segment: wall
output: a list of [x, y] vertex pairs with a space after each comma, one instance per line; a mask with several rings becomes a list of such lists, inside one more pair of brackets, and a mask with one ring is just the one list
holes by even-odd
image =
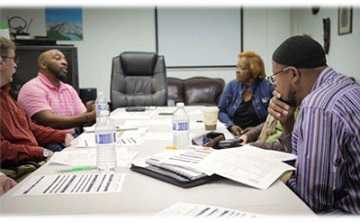
[[[79, 84], [81, 88], [90, 87], [96, 87], [103, 90], [107, 98], [109, 98], [110, 75], [111, 69], [111, 58], [126, 50], [155, 51], [155, 35], [154, 12], [153, 8], [85, 8], [83, 11], [83, 24], [84, 40], [75, 42], [59, 42], [66, 44], [74, 44], [78, 47], [79, 69]], [[290, 9], [269, 9], [253, 8], [249, 9], [245, 8], [244, 19], [244, 41], [245, 49], [258, 51], [264, 60], [267, 74], [271, 73], [271, 54], [273, 50], [290, 32]], [[168, 69], [167, 73], [169, 77], [175, 77], [186, 78], [195, 76], [222, 77], [227, 83], [235, 77], [235, 68], [197, 68], [195, 69]], [[28, 8], [24, 9], [18, 8], [15, 9], [5, 8], [1, 19], [14, 15], [18, 15], [23, 17], [28, 21], [31, 17], [33, 20], [30, 30], [31, 35], [46, 35], [44, 13], [44, 8]], [[237, 58], [234, 58], [235, 65]]]
[[[99, 90], [103, 90], [106, 97], [109, 98], [109, 94], [111, 66], [112, 57], [119, 55], [123, 51], [127, 50], [142, 51], [155, 51], [155, 37], [154, 10], [150, 8], [119, 8], [115, 9], [103, 8], [85, 8], [83, 11], [83, 31], [84, 37], [83, 41], [59, 41], [60, 44], [73, 44], [78, 47], [79, 69], [79, 84], [81, 88], [90, 87], [95, 87]], [[28, 8], [24, 9], [4, 9], [3, 20], [7, 16], [18, 15], [28, 20], [33, 17], [33, 20], [30, 30], [30, 35], [46, 35], [44, 8], [39, 8], [35, 9]]]
[[358, 80], [360, 80], [360, 7], [353, 8], [353, 25], [351, 34], [343, 35], [338, 35], [337, 26], [338, 21], [337, 14], [337, 8], [331, 8], [321, 7], [319, 13], [316, 15], [312, 15], [310, 9], [293, 9], [291, 13], [291, 25], [292, 29], [291, 33], [296, 34], [308, 34], [318, 41], [323, 45], [323, 30], [322, 19], [329, 17], [331, 21], [331, 26], [330, 49], [329, 53], [327, 56], [328, 65], [341, 72], [349, 76], [353, 76]]
[[262, 58], [264, 62], [265, 67], [265, 71], [267, 75], [271, 75], [272, 71], [271, 67], [272, 61], [271, 59], [273, 51], [281, 44], [281, 42], [289, 36], [291, 31], [290, 22], [290, 10], [287, 8], [244, 8], [244, 50], [251, 50], [257, 52]]

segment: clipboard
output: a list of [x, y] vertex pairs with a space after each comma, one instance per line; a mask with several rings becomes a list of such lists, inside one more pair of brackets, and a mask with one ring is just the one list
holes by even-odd
[[193, 180], [190, 179], [176, 173], [163, 168], [158, 167], [150, 165], [146, 167], [137, 166], [133, 163], [130, 168], [132, 171], [140, 173], [157, 179], [183, 188], [190, 188], [201, 185], [207, 183], [223, 179], [223, 177], [216, 175], [206, 176]]

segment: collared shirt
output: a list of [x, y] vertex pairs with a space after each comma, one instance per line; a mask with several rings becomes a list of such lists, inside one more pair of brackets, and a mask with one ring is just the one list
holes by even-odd
[[32, 160], [33, 161], [38, 161], [44, 159], [42, 149], [39, 145], [44, 145], [52, 143], [60, 143], [64, 142], [66, 132], [56, 130], [38, 125], [32, 122], [30, 118], [26, 114], [16, 103], [9, 94], [10, 86], [6, 85], [0, 89], [0, 112], [1, 116], [0, 125], [0, 164], [6, 166], [18, 165], [22, 161]]
[[19, 106], [23, 108], [31, 118], [35, 114], [41, 111], [48, 110], [52, 111], [58, 115], [65, 116], [74, 116], [86, 112], [86, 108], [79, 97], [77, 93], [73, 87], [67, 84], [60, 81], [60, 85], [58, 86], [53, 85], [44, 74], [40, 73], [34, 78], [22, 86], [18, 96], [18, 100]]
[[[228, 127], [234, 125], [233, 119], [239, 106], [243, 103], [243, 99], [242, 95], [246, 88], [246, 86], [237, 80], [233, 80], [227, 84], [222, 94], [218, 104], [219, 110], [219, 120], [224, 123]], [[252, 101], [252, 105], [258, 117], [261, 121], [265, 121], [267, 114], [267, 108], [272, 95], [273, 86], [266, 80], [259, 80], [254, 83], [251, 87], [253, 95]]]
[[326, 68], [319, 76], [312, 89], [309, 95], [306, 96], [301, 104], [299, 114], [295, 124], [292, 136], [292, 148], [294, 153], [298, 156], [295, 175], [288, 182], [289, 186], [316, 212], [320, 213], [334, 211], [343, 211], [349, 213], [360, 214], [360, 85], [350, 78], [338, 73], [331, 68]]

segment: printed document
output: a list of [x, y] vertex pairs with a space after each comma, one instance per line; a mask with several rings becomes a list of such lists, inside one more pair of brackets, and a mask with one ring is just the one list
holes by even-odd
[[[67, 149], [63, 151], [59, 152], [55, 152], [53, 156], [50, 158], [49, 163], [52, 164], [59, 164], [73, 166], [96, 166], [96, 148], [91, 148], [89, 149]], [[138, 152], [126, 149], [126, 148], [121, 147], [116, 149], [117, 159], [117, 165], [123, 167], [128, 167]]]
[[181, 202], [179, 202], [161, 211], [156, 215], [163, 216], [177, 216], [190, 217], [213, 218], [233, 218], [237, 217], [246, 218], [253, 218], [261, 216], [253, 213], [243, 212], [235, 209], [231, 209], [220, 207], [208, 205], [200, 204], [196, 204]]
[[156, 116], [156, 111], [155, 109], [151, 109], [141, 112], [126, 112], [124, 108], [119, 108], [110, 113], [110, 118], [114, 120], [149, 120]]
[[287, 153], [266, 150], [248, 145], [240, 147], [220, 150], [215, 150], [210, 148], [198, 147], [204, 149], [192, 149], [169, 151], [155, 154], [146, 159], [146, 164], [155, 166], [169, 170], [192, 180], [200, 178], [207, 175], [209, 176], [216, 174], [221, 176], [246, 185], [261, 189], [266, 189], [280, 177], [284, 172], [295, 170], [295, 168], [282, 162], [296, 159], [295, 155]]
[[98, 173], [76, 174], [64, 174], [44, 175], [40, 175], [34, 176], [27, 180], [25, 184], [16, 192], [15, 191], [14, 196], [27, 195], [47, 195], [70, 194], [82, 194], [101, 193], [120, 192], [122, 188], [126, 174], [123, 174], [111, 172], [96, 172]]
[[[120, 131], [119, 130], [116, 134], [116, 144], [119, 145], [127, 145], [125, 146], [139, 145], [143, 143], [143, 141], [142, 136], [146, 133], [147, 129], [146, 127], [142, 128], [136, 128], [132, 130]], [[95, 133], [91, 132], [85, 132], [73, 140], [72, 145], [75, 147], [81, 148], [96, 147], [95, 137]]]
[[285, 154], [280, 152], [272, 151], [271, 152], [255, 147], [242, 146], [242, 147], [220, 150], [219, 150], [209, 155], [200, 164], [199, 169], [208, 175], [214, 173], [237, 182], [261, 189], [266, 189], [280, 177], [285, 171], [295, 170], [295, 168], [282, 162], [284, 160], [288, 160], [295, 157], [291, 154]]

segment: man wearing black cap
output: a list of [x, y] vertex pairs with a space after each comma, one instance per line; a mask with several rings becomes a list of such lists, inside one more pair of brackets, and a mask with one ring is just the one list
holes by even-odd
[[[287, 140], [286, 145], [298, 156], [295, 174], [288, 180], [288, 184], [316, 213], [327, 213], [327, 212], [360, 214], [360, 85], [354, 80], [339, 73], [327, 66], [324, 50], [320, 44], [308, 36], [293, 36], [284, 41], [273, 53], [273, 78], [275, 82], [275, 92], [268, 109], [269, 113], [282, 123]], [[300, 106], [298, 118], [294, 120], [293, 116], [288, 115], [295, 106]]]

